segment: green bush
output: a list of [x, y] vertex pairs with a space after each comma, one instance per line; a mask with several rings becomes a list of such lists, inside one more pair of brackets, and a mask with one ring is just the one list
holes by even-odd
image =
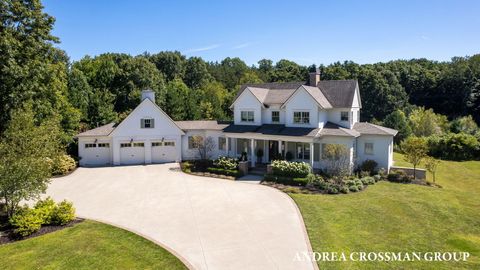
[[55, 208], [52, 215], [51, 224], [56, 225], [64, 225], [74, 220], [75, 218], [75, 208], [73, 207], [73, 203], [65, 200], [61, 202], [55, 207]]
[[363, 185], [371, 185], [375, 184], [375, 180], [374, 178], [369, 176], [370, 177], [365, 177], [361, 178], [361, 181]]
[[370, 175], [374, 173], [376, 168], [378, 164], [377, 162], [373, 160], [367, 159], [360, 165], [360, 170], [363, 171], [369, 172]]
[[295, 178], [299, 178], [297, 177], [303, 178], [307, 176], [310, 172], [310, 167], [307, 163], [303, 162], [292, 162], [281, 160], [276, 160], [272, 162], [271, 167], [272, 165], [273, 174], [279, 176], [285, 176]]
[[480, 159], [480, 143], [478, 139], [474, 136], [469, 134], [463, 133], [450, 133], [440, 136], [432, 136], [428, 137], [427, 142], [429, 150], [429, 155], [437, 158], [451, 160], [459, 160], [457, 161], [465, 160]]
[[337, 186], [333, 185], [329, 185], [326, 190], [327, 193], [330, 194], [338, 194], [339, 192], [339, 188]]
[[349, 193], [349, 187], [348, 187], [344, 185], [339, 188], [340, 193], [346, 194]]
[[211, 167], [209, 168], [207, 168], [207, 170], [208, 172], [220, 175], [224, 175], [228, 176], [239, 177], [241, 176], [241, 172], [239, 170], [233, 169], [233, 170], [221, 168]]
[[186, 173], [190, 173], [192, 170], [193, 164], [191, 162], [187, 161], [180, 163], [181, 170]]
[[[274, 174], [267, 174], [264, 176], [264, 180], [286, 185], [297, 186], [301, 186], [303, 185], [302, 180], [298, 181], [294, 180], [295, 179], [291, 177], [272, 175]], [[296, 179], [300, 179], [302, 178], [298, 178]], [[307, 182], [307, 180], [304, 181]]]
[[309, 178], [305, 177], [305, 178], [296, 177], [298, 178], [293, 178], [293, 180], [296, 184], [297, 185], [302, 186], [306, 186], [309, 182]]
[[238, 167], [238, 160], [234, 159], [235, 158], [223, 157], [219, 157], [218, 159], [213, 162], [213, 164], [215, 167], [227, 170], [236, 170]]
[[18, 236], [25, 237], [30, 235], [38, 231], [41, 227], [43, 220], [41, 216], [35, 210], [28, 207], [24, 207], [19, 210], [10, 218], [9, 222], [14, 228], [13, 233]]
[[193, 167], [194, 171], [201, 172], [205, 172], [207, 169], [208, 168], [213, 166], [213, 162], [212, 160], [204, 159], [200, 159], [198, 160], [194, 160], [193, 163]]
[[42, 225], [47, 225], [52, 223], [52, 219], [56, 206], [55, 202], [49, 197], [47, 197], [47, 198], [43, 200], [39, 200], [34, 206], [34, 210], [42, 220]]
[[373, 176], [373, 177], [376, 183], [377, 182], [378, 182], [382, 180], [382, 176], [378, 174], [376, 175]]
[[349, 186], [348, 188], [350, 192], [358, 192], [359, 190], [357, 186], [355, 185], [351, 185], [353, 186]]
[[64, 175], [73, 170], [76, 168], [76, 161], [70, 156], [66, 154], [62, 154], [53, 159], [51, 164], [52, 172], [53, 175]]
[[392, 172], [388, 174], [387, 179], [387, 180], [391, 182], [402, 183], [411, 183], [413, 179], [413, 177], [407, 175], [404, 171], [398, 170], [397, 170], [390, 171]]

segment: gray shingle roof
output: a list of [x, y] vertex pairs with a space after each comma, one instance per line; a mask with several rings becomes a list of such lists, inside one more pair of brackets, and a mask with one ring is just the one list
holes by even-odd
[[320, 129], [316, 128], [311, 128], [289, 127], [285, 127], [285, 125], [273, 124], [266, 124], [258, 126], [250, 125], [236, 125], [232, 124], [222, 130], [227, 133], [254, 133], [267, 135], [288, 136], [300, 136], [315, 137], [318, 133]]
[[114, 123], [110, 123], [105, 125], [77, 134], [75, 137], [95, 136], [107, 136], [115, 129], [117, 125]]
[[[325, 81], [319, 81], [316, 87], [320, 88], [323, 93], [334, 108], [340, 108], [351, 107], [358, 82], [357, 80], [329, 80]], [[361, 108], [361, 102], [360, 105]]]
[[322, 108], [327, 109], [332, 108], [332, 106], [328, 100], [319, 88], [317, 87], [308, 86], [304, 85], [303, 88], [305, 88], [308, 93], [319, 103]]
[[292, 94], [302, 85], [323, 108], [340, 108], [351, 107], [356, 89], [358, 85], [357, 80], [329, 80], [327, 81], [320, 81], [317, 86], [310, 86], [305, 82], [272, 83], [252, 84], [245, 84], [241, 86], [234, 100], [235, 100], [242, 94], [245, 89], [249, 88], [259, 101], [268, 106], [274, 104], [284, 104]]
[[358, 131], [360, 134], [365, 135], [386, 135], [395, 136], [398, 132], [399, 131], [393, 129], [365, 122], [357, 122], [352, 129]]
[[197, 121], [175, 121], [175, 122], [180, 129], [185, 130], [221, 130], [230, 125], [232, 123], [228, 121], [205, 120], [199, 120]]
[[338, 136], [357, 137], [361, 135], [358, 131], [346, 128], [344, 128], [336, 124], [329, 122], [327, 122], [319, 133], [317, 137], [328, 136]]

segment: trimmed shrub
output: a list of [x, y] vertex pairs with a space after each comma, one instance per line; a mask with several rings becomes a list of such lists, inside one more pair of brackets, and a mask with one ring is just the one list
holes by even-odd
[[[283, 176], [279, 176], [271, 174], [267, 174], [264, 176], [264, 180], [286, 185], [297, 186], [302, 186], [303, 184], [301, 178], [295, 178], [300, 181], [296, 181], [294, 178]], [[307, 182], [307, 180], [303, 180], [306, 182]], [[302, 178], [305, 179], [307, 178]]]
[[303, 178], [307, 176], [310, 172], [310, 167], [307, 163], [303, 162], [290, 162], [282, 160], [276, 160], [272, 162], [271, 167], [272, 165], [273, 174], [279, 176], [285, 176], [295, 178]]
[[34, 210], [41, 219], [42, 221], [42, 225], [47, 225], [52, 223], [52, 219], [54, 211], [55, 211], [56, 205], [55, 203], [51, 197], [47, 197], [47, 198], [43, 200], [39, 200], [34, 206]]
[[55, 207], [55, 208], [52, 215], [51, 224], [58, 225], [64, 225], [74, 220], [75, 218], [75, 208], [73, 207], [73, 203], [65, 200], [61, 202]]
[[43, 220], [41, 216], [35, 210], [28, 207], [24, 207], [18, 211], [10, 218], [9, 222], [14, 228], [13, 233], [18, 236], [25, 237], [30, 235], [38, 231], [41, 227]]
[[181, 170], [186, 173], [190, 173], [192, 170], [193, 164], [191, 162], [187, 161], [180, 163]]
[[211, 168], [207, 168], [207, 171], [211, 173], [222, 175], [237, 177], [241, 176], [241, 175], [240, 171], [235, 169], [231, 170], [222, 168], [210, 167]]
[[399, 170], [395, 170], [388, 174], [387, 179], [387, 180], [391, 182], [402, 183], [411, 183], [413, 179], [413, 177], [407, 175], [404, 171]]
[[376, 175], [373, 176], [373, 177], [376, 183], [377, 182], [378, 182], [382, 180], [382, 176], [378, 174]]
[[369, 172], [370, 175], [374, 173], [376, 168], [378, 164], [377, 162], [373, 160], [367, 159], [360, 165], [360, 170], [362, 171]]
[[326, 190], [327, 193], [330, 194], [338, 194], [339, 192], [339, 191], [338, 187], [333, 185], [329, 185]]
[[306, 178], [293, 178], [293, 180], [297, 185], [302, 186], [306, 186], [309, 182], [309, 178], [305, 177]]
[[350, 192], [358, 192], [359, 190], [357, 186], [355, 185], [351, 185], [353, 186], [349, 186], [348, 188]]
[[291, 161], [293, 158], [293, 154], [289, 151], [287, 151], [285, 155], [285, 159], [288, 161]]
[[75, 160], [70, 156], [66, 154], [62, 154], [53, 159], [51, 164], [52, 172], [53, 175], [64, 175], [71, 171], [75, 169], [77, 165]]
[[363, 185], [371, 185], [375, 184], [375, 180], [374, 178], [369, 176], [370, 177], [365, 177], [361, 178], [361, 181]]
[[236, 170], [238, 167], [238, 160], [234, 159], [235, 158], [223, 157], [219, 157], [218, 159], [213, 162], [213, 163], [215, 167], [227, 170]]
[[195, 171], [204, 172], [208, 169], [206, 168], [212, 167], [213, 165], [213, 161], [206, 159], [201, 159], [197, 160], [194, 160], [193, 163], [193, 167]]
[[345, 194], [349, 193], [349, 187], [348, 187], [344, 185], [345, 186], [341, 186], [339, 190], [341, 194], [342, 193]]

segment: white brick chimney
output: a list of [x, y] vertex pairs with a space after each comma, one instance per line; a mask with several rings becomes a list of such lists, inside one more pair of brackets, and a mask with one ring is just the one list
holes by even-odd
[[141, 97], [141, 101], [145, 100], [146, 98], [150, 99], [154, 104], [155, 102], [155, 93], [154, 91], [150, 89], [145, 89], [147, 90], [142, 90]]

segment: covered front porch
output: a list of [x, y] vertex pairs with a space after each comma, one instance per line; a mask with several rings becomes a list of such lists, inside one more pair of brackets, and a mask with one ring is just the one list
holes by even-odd
[[315, 138], [282, 136], [250, 135], [245, 134], [241, 135], [229, 135], [226, 136], [227, 150], [227, 156], [232, 157], [240, 158], [242, 153], [246, 153], [247, 159], [250, 163], [250, 167], [255, 167], [263, 164], [267, 164], [276, 159], [286, 159], [291, 161], [306, 162], [313, 168], [320, 168], [320, 151], [321, 147], [319, 141], [315, 141]]

